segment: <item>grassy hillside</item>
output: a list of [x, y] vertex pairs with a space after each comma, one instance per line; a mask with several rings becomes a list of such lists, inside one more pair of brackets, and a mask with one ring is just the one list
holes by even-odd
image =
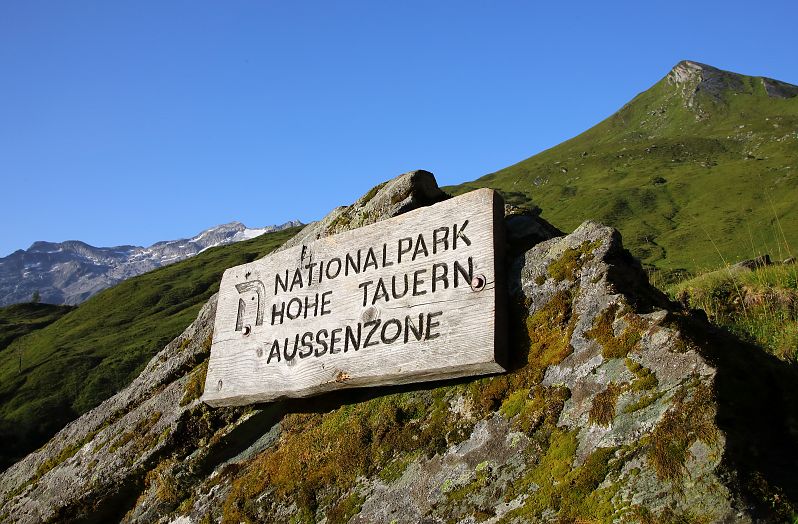
[[743, 269], [727, 268], [707, 273], [671, 286], [667, 290], [671, 297], [692, 307], [704, 310], [713, 322], [727, 329], [743, 339], [749, 341], [784, 360], [795, 362], [798, 357], [798, 291], [798, 266], [791, 264], [761, 267], [753, 271]]
[[193, 321], [202, 305], [218, 288], [222, 273], [226, 268], [248, 262], [264, 256], [296, 234], [298, 227], [264, 235], [251, 240], [211, 249], [192, 258], [131, 279], [99, 293], [51, 324], [17, 339], [0, 352], [0, 469], [39, 446], [67, 423], [110, 396], [132, 380], [152, 356]]
[[0, 352], [14, 340], [37, 329], [44, 327], [52, 323], [75, 308], [71, 306], [37, 303], [22, 303], [0, 308]]
[[586, 219], [598, 220], [621, 229], [626, 245], [647, 264], [672, 274], [681, 270], [698, 271], [767, 251], [775, 258], [788, 257], [788, 246], [798, 246], [798, 87], [766, 79], [729, 73], [705, 66], [682, 62], [668, 75], [610, 117], [579, 136], [507, 168], [459, 186], [444, 188], [455, 195], [480, 187], [491, 187], [502, 191], [509, 200], [528, 199], [543, 208], [543, 217], [567, 232]]

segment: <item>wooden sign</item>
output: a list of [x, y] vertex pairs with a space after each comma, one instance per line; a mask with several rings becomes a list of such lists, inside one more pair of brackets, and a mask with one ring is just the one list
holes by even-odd
[[480, 189], [400, 216], [292, 248], [225, 271], [220, 288], [214, 334], [203, 400], [213, 406], [235, 405], [311, 395], [342, 388], [397, 384], [503, 372], [505, 328], [502, 324], [506, 286], [503, 279], [503, 201], [494, 190]]

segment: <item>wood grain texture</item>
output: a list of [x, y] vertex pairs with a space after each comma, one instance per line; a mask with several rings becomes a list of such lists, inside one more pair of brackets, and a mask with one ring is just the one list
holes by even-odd
[[225, 271], [220, 288], [214, 335], [203, 400], [212, 406], [235, 405], [309, 396], [341, 388], [398, 384], [500, 372], [504, 371], [504, 322], [503, 203], [500, 196], [490, 189], [482, 189], [400, 216], [292, 248]]

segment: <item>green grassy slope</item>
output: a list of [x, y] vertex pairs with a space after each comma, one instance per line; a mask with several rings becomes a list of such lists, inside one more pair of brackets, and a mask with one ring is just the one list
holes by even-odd
[[[155, 353], [187, 327], [210, 296], [217, 291], [222, 273], [226, 268], [248, 262], [264, 256], [296, 234], [298, 227], [287, 230], [263, 235], [251, 240], [211, 249], [187, 260], [130, 279], [99, 293], [51, 324], [17, 339], [0, 352], [0, 470], [42, 444], [69, 421], [100, 403], [132, 380]], [[19, 354], [23, 357], [20, 371]]]
[[22, 303], [0, 308], [0, 352], [14, 340], [37, 329], [47, 326], [75, 308], [71, 306], [37, 303]]
[[481, 186], [501, 190], [510, 200], [528, 198], [543, 209], [543, 217], [568, 232], [585, 219], [595, 219], [617, 227], [634, 254], [648, 264], [670, 274], [683, 268], [691, 272], [721, 265], [723, 261], [750, 258], [754, 252], [768, 252], [776, 258], [788, 256], [784, 241], [798, 250], [798, 95], [798, 88], [759, 77], [744, 76], [709, 68], [689, 74], [690, 66], [680, 63], [669, 75], [638, 96], [613, 115], [577, 137], [516, 164], [472, 182], [444, 189], [456, 195]]
[[798, 266], [791, 264], [762, 267], [752, 271], [727, 268], [707, 273], [670, 286], [667, 290], [671, 297], [694, 308], [703, 309], [714, 323], [727, 329], [743, 339], [753, 343], [782, 359], [794, 362], [798, 361], [798, 277]]

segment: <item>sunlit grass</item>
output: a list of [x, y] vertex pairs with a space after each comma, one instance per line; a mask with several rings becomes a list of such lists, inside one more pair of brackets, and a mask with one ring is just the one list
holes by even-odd
[[782, 359], [794, 361], [798, 358], [798, 268], [795, 264], [766, 266], [752, 271], [743, 269], [725, 268], [704, 274], [671, 286], [667, 290], [671, 297], [687, 304], [693, 308], [703, 309], [714, 323], [726, 328], [740, 337], [756, 344]]

